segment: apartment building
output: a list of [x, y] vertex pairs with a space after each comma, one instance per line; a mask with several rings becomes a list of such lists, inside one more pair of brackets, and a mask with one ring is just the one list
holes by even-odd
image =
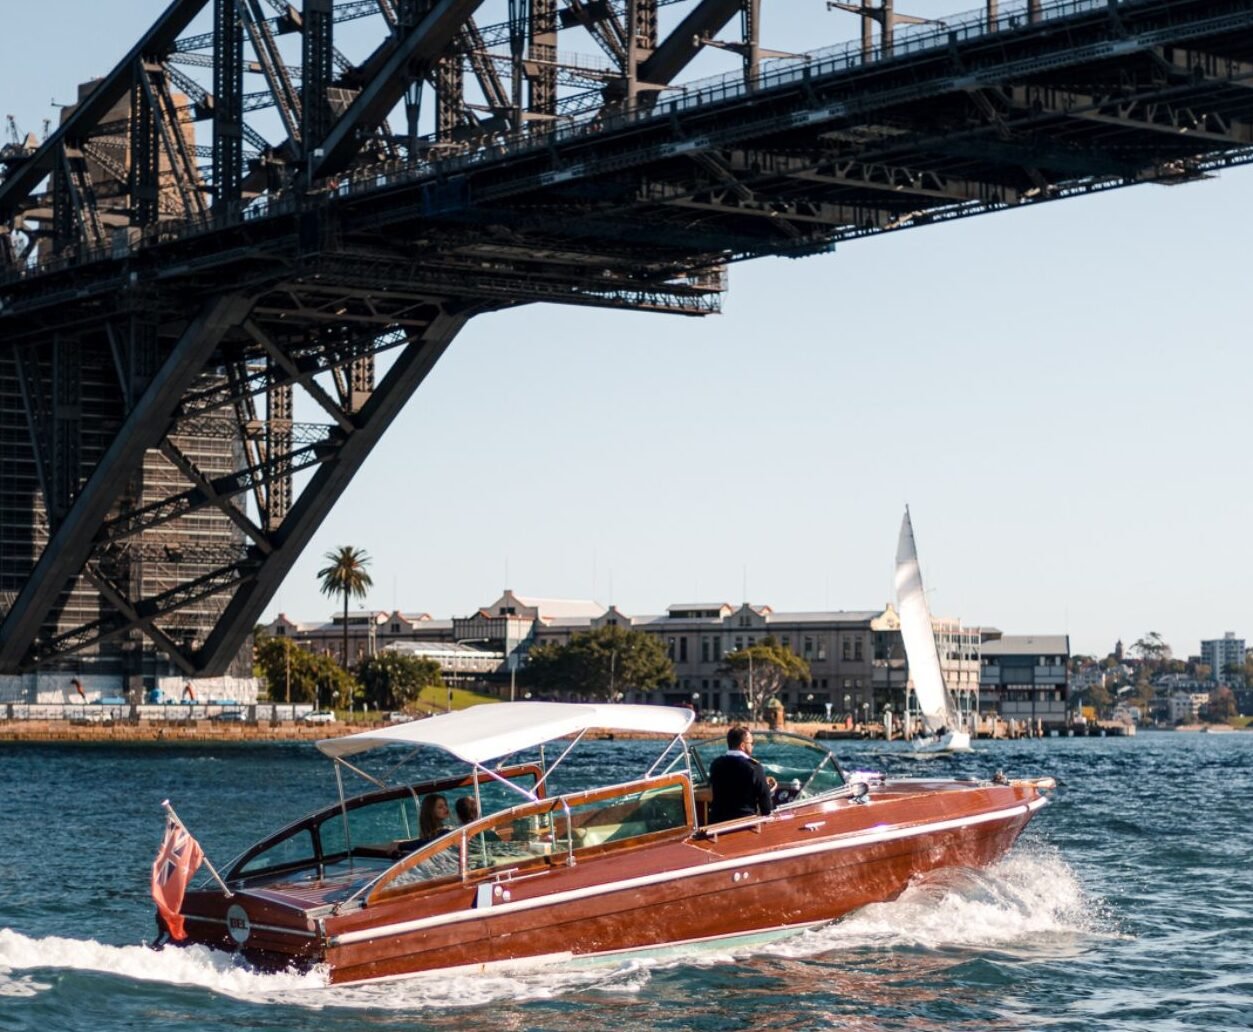
[[1220, 639], [1205, 640], [1201, 642], [1201, 661], [1210, 668], [1210, 680], [1220, 683], [1242, 685], [1246, 651], [1245, 639], [1236, 637], [1234, 633], [1229, 631]]

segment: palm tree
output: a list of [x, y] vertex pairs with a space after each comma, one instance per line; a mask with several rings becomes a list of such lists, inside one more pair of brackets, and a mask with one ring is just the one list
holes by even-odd
[[320, 591], [329, 596], [343, 594], [343, 648], [342, 659], [344, 668], [348, 670], [348, 606], [350, 596], [363, 599], [372, 585], [372, 580], [365, 568], [371, 561], [369, 555], [363, 550], [348, 546], [342, 546], [337, 550], [325, 553], [324, 558], [331, 564], [317, 572], [317, 576], [321, 579]]

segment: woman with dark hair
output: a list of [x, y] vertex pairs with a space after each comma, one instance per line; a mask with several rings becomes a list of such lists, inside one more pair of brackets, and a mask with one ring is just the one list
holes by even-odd
[[437, 794], [431, 794], [424, 797], [420, 807], [419, 822], [420, 841], [424, 843], [442, 835], [448, 830], [445, 824], [451, 814], [445, 796]]

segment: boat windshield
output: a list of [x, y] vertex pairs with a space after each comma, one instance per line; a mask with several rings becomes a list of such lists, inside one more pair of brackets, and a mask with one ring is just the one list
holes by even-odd
[[[253, 880], [279, 875], [286, 878], [305, 868], [309, 877], [329, 877], [332, 867], [370, 858], [391, 862], [424, 843], [420, 815], [425, 798], [440, 795], [448, 809], [447, 827], [457, 825], [456, 802], [463, 797], [473, 800], [477, 792], [473, 776], [365, 794], [318, 812], [251, 848], [231, 869], [227, 878]], [[514, 806], [520, 793], [533, 793], [541, 770], [535, 765], [523, 765], [501, 771], [502, 780], [479, 775], [477, 789], [482, 815], [496, 813]]]
[[[758, 732], [754, 731], [753, 757], [760, 762], [768, 775], [774, 777], [780, 787], [789, 790], [789, 801], [809, 799], [835, 790], [845, 785], [845, 777], [834, 755], [824, 747], [807, 738], [780, 732]], [[708, 770], [713, 760], [727, 751], [725, 737], [691, 743], [693, 782], [696, 787], [708, 786]]]
[[491, 875], [492, 869], [515, 868], [546, 858], [573, 863], [580, 852], [613, 848], [616, 843], [636, 843], [658, 836], [689, 831], [692, 823], [686, 774], [668, 774], [618, 786], [579, 792], [525, 804], [452, 832], [416, 853], [382, 878], [371, 890], [373, 900], [418, 884], [454, 877], [473, 880], [479, 871]]

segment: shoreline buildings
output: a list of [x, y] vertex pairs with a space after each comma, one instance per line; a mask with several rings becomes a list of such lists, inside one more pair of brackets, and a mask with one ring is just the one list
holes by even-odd
[[[787, 686], [780, 700], [788, 712], [820, 720], [881, 721], [885, 710], [901, 715], [907, 703], [908, 672], [897, 613], [890, 604], [881, 609], [784, 612], [767, 605], [713, 601], [674, 603], [661, 614], [636, 615], [586, 600], [548, 599], [520, 595], [507, 588], [497, 599], [467, 616], [438, 621], [426, 613], [367, 611], [349, 612], [349, 663], [390, 648], [437, 659], [448, 675], [462, 680], [474, 674], [507, 692], [511, 675], [523, 667], [530, 647], [551, 642], [566, 644], [574, 634], [614, 625], [660, 637], [676, 669], [674, 683], [650, 693], [623, 692], [623, 701], [693, 705], [698, 711], [731, 714], [744, 710], [742, 689], [724, 668], [724, 655], [771, 637], [810, 663], [810, 681]], [[983, 698], [984, 639], [1002, 637], [996, 629], [963, 626], [958, 619], [940, 617], [933, 620], [944, 678], [962, 714], [988, 711], [996, 706]], [[343, 614], [324, 624], [302, 624], [280, 613], [261, 633], [288, 638], [342, 662]], [[1025, 691], [1039, 718], [1058, 727], [1066, 721], [1068, 643], [1061, 637], [1060, 682], [1043, 678]], [[1004, 694], [995, 690], [986, 697], [1000, 704]], [[1031, 705], [1017, 717], [1030, 716]], [[1025, 689], [1014, 687], [1015, 699]]]

